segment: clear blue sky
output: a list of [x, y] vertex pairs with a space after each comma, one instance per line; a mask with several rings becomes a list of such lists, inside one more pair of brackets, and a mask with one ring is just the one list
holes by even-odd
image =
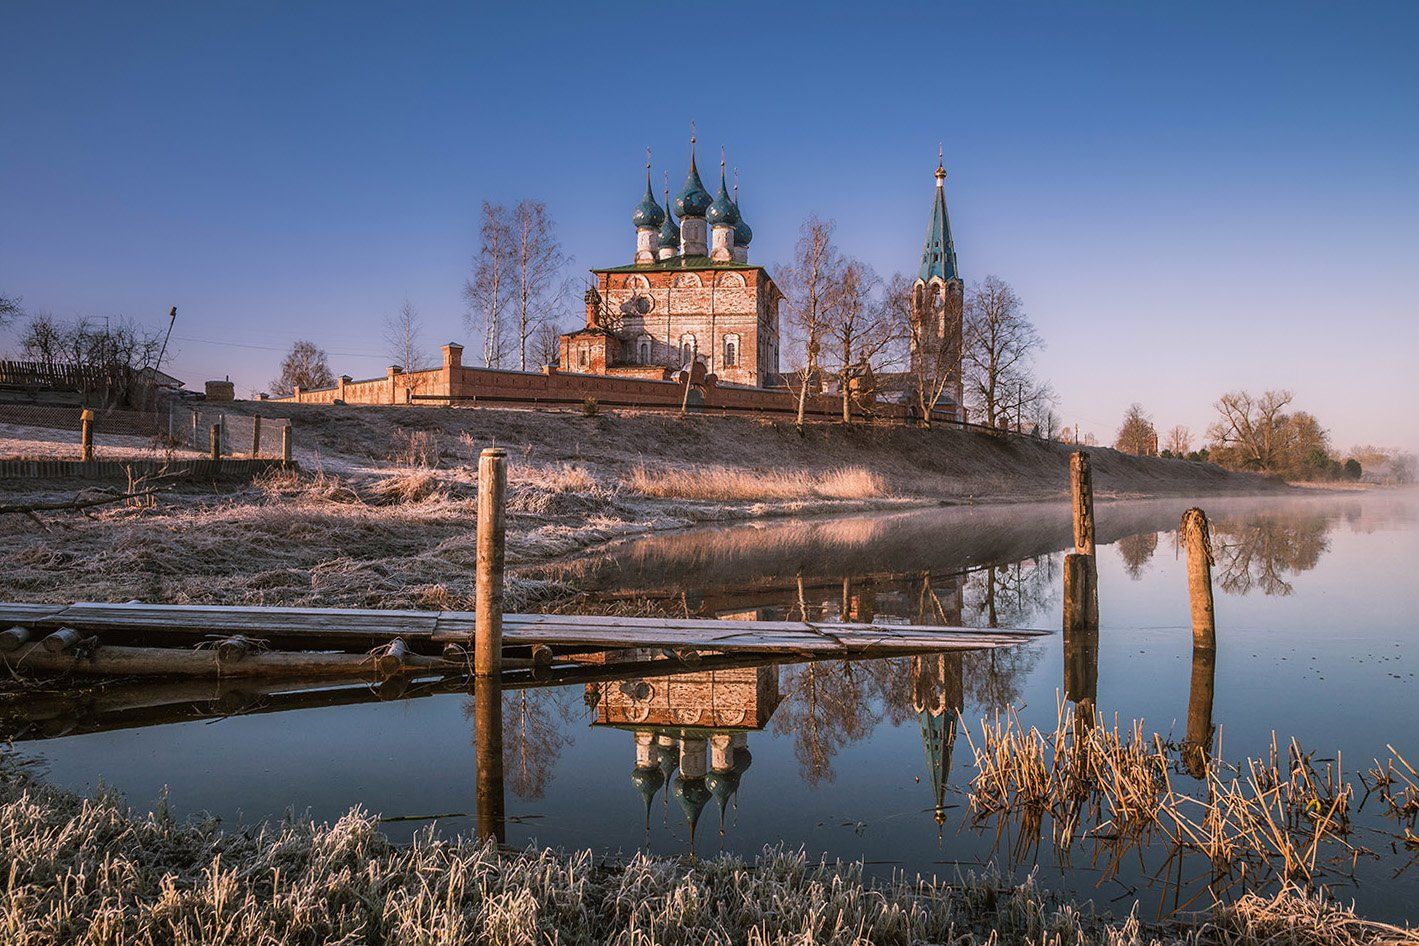
[[945, 142], [950, 204], [961, 266], [969, 280], [995, 272], [1015, 284], [1048, 343], [1039, 365], [1060, 392], [1065, 419], [1109, 437], [1129, 401], [1143, 401], [1162, 429], [1182, 421], [1201, 431], [1217, 394], [1233, 387], [1288, 387], [1329, 426], [1339, 447], [1363, 441], [1415, 445], [1419, 396], [1419, 3], [675, 4], [7, 3], [0, 11], [0, 290], [59, 317], [124, 315], [159, 326], [171, 304], [180, 308], [173, 370], [191, 384], [230, 374], [244, 392], [263, 388], [292, 340], [307, 336], [330, 350], [337, 373], [382, 374], [381, 320], [407, 296], [424, 312], [432, 344], [465, 337], [460, 290], [474, 252], [479, 201], [546, 200], [577, 268], [630, 261], [644, 146], [681, 181], [689, 120], [698, 121], [705, 167], [723, 142], [741, 173], [755, 261], [783, 260], [808, 212], [836, 218], [843, 247], [885, 272], [915, 269], [927, 220], [937, 142]]

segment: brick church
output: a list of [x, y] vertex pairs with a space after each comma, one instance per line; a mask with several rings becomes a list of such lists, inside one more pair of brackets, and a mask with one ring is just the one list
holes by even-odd
[[586, 327], [562, 336], [559, 370], [637, 378], [666, 379], [682, 367], [697, 363], [723, 383], [765, 387], [777, 385], [780, 341], [779, 306], [782, 296], [766, 269], [747, 261], [752, 232], [726, 182], [723, 160], [717, 195], [710, 196], [696, 166], [692, 140], [690, 170], [672, 205], [667, 191], [663, 206], [654, 196], [647, 166], [645, 194], [631, 215], [636, 237], [633, 264], [592, 270], [595, 284], [586, 291]]
[[[698, 172], [692, 137], [689, 173], [672, 204], [667, 186], [663, 203], [654, 196], [648, 163], [645, 193], [631, 214], [635, 237], [634, 261], [628, 265], [591, 270], [594, 281], [585, 293], [586, 327], [561, 335], [559, 371], [665, 381], [688, 364], [715, 376], [718, 383], [781, 389], [786, 381], [780, 374], [780, 303], [784, 297], [765, 268], [748, 262], [753, 234], [739, 207], [737, 185], [730, 191], [722, 158], [717, 193], [711, 197]], [[935, 407], [962, 419], [960, 348], [963, 291], [944, 196], [945, 168], [938, 164], [932, 214], [911, 299], [911, 317], [923, 326], [911, 351], [912, 371], [878, 378], [881, 399], [911, 403], [905, 390], [918, 375], [922, 347], [944, 346], [953, 353], [949, 379]]]

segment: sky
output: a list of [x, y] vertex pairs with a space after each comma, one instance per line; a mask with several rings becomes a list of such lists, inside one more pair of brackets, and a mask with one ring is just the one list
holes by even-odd
[[[1015, 286], [1046, 343], [1036, 365], [1059, 393], [1062, 419], [1109, 442], [1128, 404], [1140, 401], [1162, 431], [1181, 422], [1201, 435], [1221, 392], [1286, 388], [1324, 423], [1338, 448], [1369, 442], [1419, 449], [1419, 236], [1419, 3], [599, 3], [595, 4], [81, 3], [5, 1], [0, 13], [0, 292], [62, 319], [126, 317], [157, 330], [180, 308], [166, 368], [193, 386], [230, 375], [242, 395], [265, 389], [290, 343], [307, 337], [328, 350], [335, 372], [376, 377], [388, 362], [381, 324], [407, 298], [421, 310], [429, 346], [468, 338], [461, 291], [475, 253], [481, 201], [545, 200], [576, 270], [631, 262], [631, 211], [643, 191], [644, 148], [677, 189], [686, 174], [689, 122], [696, 122], [707, 177], [724, 145], [742, 180], [741, 207], [754, 232], [752, 262], [787, 261], [800, 223], [812, 212], [836, 221], [841, 248], [885, 273], [916, 270], [929, 214], [938, 144], [945, 148], [948, 198], [960, 266], [968, 283], [995, 273]], [[0, 352], [16, 348], [14, 329], [0, 336]]]

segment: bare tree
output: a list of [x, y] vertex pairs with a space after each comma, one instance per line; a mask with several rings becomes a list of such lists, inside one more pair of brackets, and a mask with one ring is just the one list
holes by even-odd
[[535, 363], [538, 367], [557, 364], [560, 359], [561, 327], [552, 321], [544, 321], [538, 325], [534, 331], [530, 340], [530, 350]]
[[1290, 391], [1270, 390], [1257, 399], [1244, 390], [1225, 394], [1214, 404], [1220, 418], [1209, 427], [1208, 435], [1212, 443], [1212, 453], [1221, 453], [1220, 461], [1233, 457], [1237, 466], [1265, 470], [1279, 469], [1279, 452], [1284, 440], [1282, 433], [1286, 418], [1285, 409], [1295, 397]]
[[417, 371], [427, 367], [428, 359], [422, 344], [422, 319], [416, 307], [406, 298], [398, 311], [386, 318], [384, 326], [384, 337], [390, 362], [405, 371]]
[[[914, 279], [898, 272], [888, 280], [884, 288], [882, 303], [898, 337], [907, 339], [910, 358], [910, 373], [921, 426], [930, 428], [933, 409], [945, 391], [957, 382], [961, 361], [962, 339], [959, 325], [934, 325], [926, 318], [916, 319], [913, 306]], [[932, 307], [928, 318], [939, 320], [951, 320], [951, 310], [945, 295], [929, 300]]]
[[71, 365], [82, 370], [84, 393], [100, 394], [108, 404], [135, 403], [147, 383], [138, 375], [141, 369], [152, 364], [161, 347], [162, 334], [148, 332], [127, 319], [105, 319], [101, 322], [82, 318], [71, 322], [59, 322], [46, 312], [31, 317], [20, 340], [25, 357], [51, 365]]
[[565, 292], [563, 273], [568, 259], [556, 237], [554, 224], [543, 202], [524, 198], [513, 208], [510, 225], [510, 255], [512, 283], [512, 303], [517, 325], [518, 366], [520, 370], [527, 370], [529, 344], [537, 327], [552, 318], [556, 302]]
[[306, 389], [325, 388], [335, 385], [335, 378], [329, 366], [326, 353], [309, 340], [296, 341], [282, 362], [279, 375], [271, 383], [272, 393], [278, 396], [286, 396], [292, 394], [296, 386]]
[[879, 279], [868, 265], [858, 260], [844, 260], [838, 275], [831, 282], [823, 327], [828, 359], [838, 379], [843, 424], [851, 423], [851, 404], [856, 400], [860, 403], [874, 390], [875, 364], [889, 348], [895, 338], [891, 310], [875, 297]]
[[1168, 431], [1165, 440], [1165, 448], [1175, 456], [1184, 456], [1191, 451], [1191, 431], [1186, 425], [1176, 425]]
[[1140, 404], [1135, 402], [1126, 410], [1123, 422], [1118, 431], [1114, 445], [1116, 450], [1138, 456], [1149, 456], [1156, 453], [1157, 441], [1157, 434], [1151, 419]]
[[0, 328], [3, 328], [16, 318], [23, 314], [22, 301], [19, 297], [0, 296]]
[[1033, 353], [1043, 346], [1043, 341], [1024, 311], [1022, 302], [1011, 286], [998, 276], [990, 275], [970, 289], [965, 302], [964, 370], [967, 388], [974, 403], [976, 417], [989, 426], [998, 426], [1008, 418], [1007, 408], [1013, 408], [1018, 417], [1029, 399], [1025, 395], [1037, 388], [1031, 376]]
[[483, 363], [488, 367], [503, 368], [509, 349], [506, 318], [513, 288], [513, 233], [511, 220], [505, 207], [484, 201], [481, 207], [480, 247], [474, 262], [472, 278], [465, 282], [464, 294], [467, 305], [465, 320], [470, 332], [481, 335]]
[[788, 328], [803, 348], [802, 370], [790, 371], [789, 378], [797, 396], [796, 423], [801, 433], [804, 427], [808, 392], [819, 377], [819, 361], [830, 296], [842, 266], [842, 256], [833, 241], [834, 223], [811, 215], [801, 226], [792, 261], [779, 269], [778, 280], [786, 295]]

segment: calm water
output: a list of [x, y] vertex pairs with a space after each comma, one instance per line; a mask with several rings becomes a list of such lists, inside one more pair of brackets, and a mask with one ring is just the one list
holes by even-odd
[[[1041, 881], [1125, 910], [1138, 898], [1151, 910], [1164, 894], [1149, 857], [1107, 879], [1082, 846], [1066, 867], [1046, 843], [1023, 854], [1018, 837], [970, 826], [962, 788], [971, 777], [970, 746], [947, 724], [958, 708], [969, 724], [1013, 706], [1025, 722], [1053, 729], [1066, 672], [1059, 634], [1020, 648], [942, 657], [768, 666], [505, 692], [503, 699], [508, 842], [684, 854], [693, 841], [696, 850], [753, 853], [770, 842], [869, 861], [875, 868], [948, 873], [990, 862], [1022, 872], [1037, 863]], [[1293, 499], [1220, 499], [1203, 502], [1214, 522], [1219, 640], [1212, 714], [1225, 760], [1265, 753], [1273, 731], [1330, 760], [1338, 749], [1349, 775], [1395, 748], [1419, 764], [1419, 497], [1382, 493]], [[358, 688], [262, 700], [259, 713], [221, 717], [207, 695], [176, 689], [135, 707], [120, 695], [79, 708], [41, 705], [3, 723], [55, 784], [86, 791], [104, 781], [146, 806], [166, 787], [176, 808], [255, 820], [293, 809], [324, 819], [357, 805], [391, 817], [440, 815], [444, 830], [472, 830], [475, 810], [472, 702], [467, 695], [415, 688], [402, 693]], [[1067, 507], [1048, 505], [929, 511], [765, 524], [647, 538], [550, 571], [604, 600], [650, 598], [694, 615], [757, 618], [816, 616], [881, 621], [1058, 628], [1061, 549], [1071, 542]], [[1186, 500], [1103, 504], [1098, 508], [1101, 622], [1096, 675], [1087, 654], [1071, 663], [1070, 695], [1095, 695], [1100, 711], [1181, 741], [1188, 713], [1191, 658], [1185, 573], [1173, 533]], [[1419, 865], [1390, 839], [1396, 830], [1371, 800], [1359, 814], [1351, 842], [1373, 852], [1327, 877], [1370, 916], [1419, 919]], [[405, 838], [424, 822], [388, 823], [390, 834]]]

